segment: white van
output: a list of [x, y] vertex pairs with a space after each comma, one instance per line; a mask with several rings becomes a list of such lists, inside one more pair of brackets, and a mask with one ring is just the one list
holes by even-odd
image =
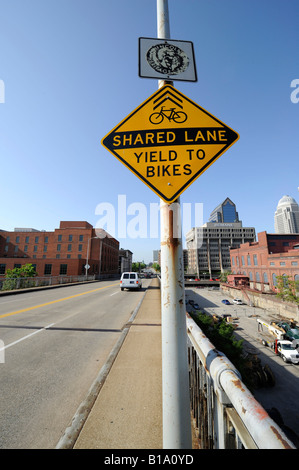
[[138, 273], [132, 272], [123, 272], [121, 278], [120, 283], [120, 287], [122, 291], [124, 288], [133, 289], [141, 289], [142, 287], [142, 282], [138, 275]]

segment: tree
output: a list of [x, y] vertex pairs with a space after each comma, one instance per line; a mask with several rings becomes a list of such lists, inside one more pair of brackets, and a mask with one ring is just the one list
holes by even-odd
[[299, 285], [299, 281], [292, 280], [290, 276], [282, 275], [278, 275], [276, 276], [277, 284], [277, 297], [281, 298], [283, 300], [299, 303], [299, 298], [297, 297], [297, 293]]
[[2, 290], [10, 290], [15, 289], [21, 287], [31, 287], [33, 282], [27, 279], [32, 278], [36, 276], [37, 274], [34, 267], [31, 263], [27, 263], [19, 268], [16, 267], [12, 269], [7, 269], [5, 276], [5, 279], [2, 286]]
[[159, 264], [155, 262], [154, 264], [153, 262], [152, 268], [155, 269], [156, 272], [160, 272], [161, 269]]
[[138, 272], [145, 268], [146, 268], [146, 267], [145, 263], [141, 262], [136, 262], [132, 263], [132, 271], [134, 272]]
[[31, 277], [33, 277], [37, 275], [37, 274], [34, 267], [31, 263], [27, 263], [19, 268], [7, 269], [5, 277], [8, 278]]
[[229, 271], [225, 271], [221, 272], [220, 276], [220, 280], [221, 282], [225, 282], [226, 284], [227, 280], [227, 276], [231, 274], [231, 271], [227, 270]]

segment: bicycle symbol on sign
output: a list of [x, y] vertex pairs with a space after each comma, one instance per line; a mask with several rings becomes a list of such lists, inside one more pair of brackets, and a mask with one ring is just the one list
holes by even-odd
[[186, 121], [187, 119], [187, 115], [185, 112], [181, 111], [175, 111], [175, 108], [165, 109], [164, 110], [164, 106], [161, 106], [161, 108], [160, 112], [154, 112], [154, 113], [150, 115], [149, 119], [151, 123], [156, 125], [162, 123], [164, 119], [165, 118], [169, 120], [169, 122], [173, 121], [176, 123], [182, 123]]

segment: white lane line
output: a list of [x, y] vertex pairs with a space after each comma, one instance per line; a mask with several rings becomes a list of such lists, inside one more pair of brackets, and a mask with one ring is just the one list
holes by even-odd
[[23, 341], [31, 337], [36, 334], [41, 332], [49, 328], [56, 324], [54, 323], [52, 323], [42, 328], [27, 335], [1, 348], [0, 347], [0, 351], [2, 351]]
[[119, 293], [121, 291], [118, 291], [112, 294], [109, 295], [112, 296]]

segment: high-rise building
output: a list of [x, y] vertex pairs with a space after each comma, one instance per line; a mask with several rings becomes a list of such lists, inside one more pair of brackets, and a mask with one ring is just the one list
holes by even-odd
[[234, 248], [238, 247], [243, 243], [255, 241], [255, 229], [252, 227], [243, 227], [242, 223], [239, 219], [235, 204], [228, 198], [223, 203], [217, 206], [211, 214], [208, 222], [202, 226], [192, 228], [186, 235], [186, 240], [188, 252], [188, 274], [196, 274], [200, 276], [205, 273], [205, 275], [214, 276], [224, 271], [231, 269], [230, 252], [230, 248]]
[[208, 222], [227, 223], [232, 223], [239, 222], [239, 218], [238, 213], [236, 210], [236, 205], [227, 197], [224, 202], [220, 204], [213, 210], [211, 214]]
[[275, 212], [274, 219], [275, 233], [299, 233], [299, 207], [295, 199], [287, 195], [285, 195], [279, 200], [277, 208]]

